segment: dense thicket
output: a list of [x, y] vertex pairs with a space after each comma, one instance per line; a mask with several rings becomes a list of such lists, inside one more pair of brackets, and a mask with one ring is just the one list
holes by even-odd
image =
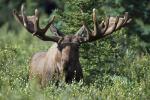
[[[127, 99], [148, 99], [150, 95], [150, 57], [149, 55], [150, 51], [149, 44], [150, 30], [149, 26], [150, 20], [148, 19], [150, 16], [150, 4], [148, 0], [138, 0], [138, 2], [134, 0], [63, 0], [59, 1], [45, 0], [46, 1], [39, 0], [35, 2], [34, 0], [1, 0], [0, 3], [0, 58], [0, 99], [4, 100], [6, 99], [10, 100], [25, 99], [25, 100], [30, 99], [32, 100], [39, 99], [47, 100], [52, 99], [89, 99], [93, 100], [98, 99], [120, 99], [118, 100]], [[15, 21], [11, 13], [13, 8], [20, 9], [20, 5], [24, 2], [27, 8], [26, 10], [27, 14], [33, 14], [35, 8], [39, 8], [41, 12], [41, 25], [45, 25], [45, 24], [51, 16], [49, 9], [57, 7], [58, 9], [51, 13], [56, 15], [55, 25], [62, 31], [66, 34], [74, 34], [82, 25], [81, 21], [85, 19], [89, 26], [89, 27], [93, 28], [92, 16], [91, 16], [93, 7], [94, 9], [96, 7], [99, 21], [103, 20], [107, 15], [113, 16], [120, 15], [127, 11], [132, 18], [133, 18], [133, 22], [126, 28], [124, 28], [116, 32], [104, 39], [99, 40], [92, 43], [84, 44], [81, 46], [80, 53], [80, 59], [81, 63], [84, 73], [84, 78], [83, 82], [78, 83], [74, 83], [69, 85], [63, 83], [62, 82], [58, 88], [51, 84], [46, 88], [42, 90], [38, 88], [34, 81], [29, 83], [28, 78], [28, 74], [29, 62], [33, 53], [43, 50], [47, 50], [50, 46], [50, 42], [46, 42], [41, 41], [36, 38], [31, 36], [27, 31], [22, 28], [22, 26]], [[47, 2], [54, 3], [53, 7], [46, 6]], [[81, 14], [81, 9], [83, 10], [83, 14]]]

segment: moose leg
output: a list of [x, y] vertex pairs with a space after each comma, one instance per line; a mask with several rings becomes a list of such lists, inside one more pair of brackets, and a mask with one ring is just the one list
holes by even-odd
[[48, 77], [46, 73], [42, 75], [41, 86], [41, 87], [45, 87], [47, 84], [47, 77]]
[[78, 64], [76, 70], [75, 77], [75, 79], [78, 83], [83, 77], [83, 72], [80, 64]]
[[74, 77], [74, 70], [70, 69], [68, 69], [65, 74], [65, 82], [68, 83], [72, 83], [72, 81]]

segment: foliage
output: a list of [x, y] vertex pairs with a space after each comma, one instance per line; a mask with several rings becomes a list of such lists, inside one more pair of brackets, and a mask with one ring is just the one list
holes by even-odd
[[[100, 99], [109, 99], [113, 100], [117, 99], [121, 100], [128, 99], [134, 100], [135, 99], [149, 100], [150, 96], [150, 57], [147, 51], [147, 44], [144, 42], [136, 35], [129, 36], [127, 33], [136, 34], [138, 29], [137, 27], [134, 27], [133, 32], [129, 29], [122, 29], [116, 32], [112, 35], [104, 39], [91, 43], [81, 45], [80, 54], [80, 59], [81, 63], [84, 73], [84, 80], [78, 83], [68, 84], [62, 83], [61, 82], [57, 88], [54, 84], [51, 84], [47, 87], [41, 90], [34, 80], [32, 81], [28, 81], [28, 73], [29, 63], [32, 55], [36, 52], [43, 50], [47, 50], [50, 46], [50, 42], [43, 42], [38, 39], [33, 37], [24, 29], [17, 24], [18, 32], [11, 30], [12, 31], [8, 31], [9, 24], [4, 24], [0, 29], [0, 93], [0, 100], [39, 100], [64, 99], [62, 100], [71, 99], [91, 100]], [[117, 0], [113, 1], [107, 0], [62, 0], [65, 4], [64, 12], [59, 10], [55, 11], [55, 12], [57, 18], [55, 23], [59, 29], [67, 34], [74, 33], [82, 26], [81, 20], [85, 20], [92, 29], [93, 25], [91, 15], [93, 7], [97, 8], [97, 13], [102, 16], [97, 19], [102, 19], [109, 13], [109, 15], [117, 15], [129, 8], [130, 6], [124, 9], [123, 3], [128, 4], [130, 0]], [[32, 5], [33, 0], [28, 0], [28, 4]], [[84, 13], [81, 15], [80, 9], [82, 9]], [[49, 19], [47, 18], [45, 22], [40, 22], [43, 24]], [[129, 9], [134, 9], [137, 7], [132, 7]], [[133, 3], [134, 6], [137, 3]], [[32, 6], [30, 10], [33, 10]], [[46, 17], [42, 16], [44, 18]]]

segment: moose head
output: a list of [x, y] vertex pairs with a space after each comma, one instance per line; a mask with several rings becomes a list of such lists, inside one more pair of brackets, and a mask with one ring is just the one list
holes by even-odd
[[[68, 84], [72, 82], [72, 80], [80, 81], [83, 77], [82, 69], [79, 60], [79, 50], [80, 44], [95, 41], [102, 38], [106, 37], [106, 36], [111, 34], [115, 31], [118, 30], [128, 24], [131, 20], [131, 18], [129, 18], [128, 13], [125, 13], [124, 16], [120, 17], [119, 16], [115, 17], [109, 17], [105, 20], [100, 23], [99, 24], [96, 18], [96, 12], [94, 8], [93, 11], [93, 20], [94, 28], [93, 30], [89, 29], [85, 22], [83, 22], [83, 24], [81, 28], [73, 35], [65, 35], [56, 28], [53, 24], [53, 22], [55, 18], [55, 16], [52, 17], [52, 18], [45, 27], [44, 29], [40, 28], [39, 23], [39, 12], [36, 8], [35, 10], [35, 14], [32, 16], [26, 16], [24, 12], [24, 5], [22, 5], [21, 10], [21, 14], [18, 14], [16, 10], [13, 11], [13, 14], [16, 18], [27, 30], [29, 32], [34, 36], [35, 36], [44, 41], [50, 41], [55, 42], [47, 52], [39, 52], [34, 55], [33, 56], [30, 65], [30, 73], [29, 78], [31, 79], [34, 75], [38, 77], [40, 82], [42, 86], [45, 86], [48, 82], [49, 81], [54, 79], [59, 81], [60, 80], [65, 76], [65, 80]], [[46, 33], [49, 28], [53, 34], [54, 33], [56, 35], [52, 36], [48, 36], [44, 33]], [[87, 34], [83, 36], [82, 34]]]

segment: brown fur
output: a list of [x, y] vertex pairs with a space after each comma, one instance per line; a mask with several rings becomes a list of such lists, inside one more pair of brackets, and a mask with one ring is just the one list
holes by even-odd
[[79, 58], [79, 45], [75, 43], [71, 43], [76, 40], [74, 40], [70, 37], [66, 36], [62, 42], [58, 44], [56, 43], [53, 44], [50, 49], [46, 52], [41, 52], [34, 54], [31, 61], [30, 72], [29, 78], [31, 79], [33, 76], [37, 76], [40, 80], [39, 80], [41, 85], [44, 86], [49, 82], [47, 81], [54, 80], [58, 80], [58, 81], [63, 79], [63, 75], [65, 75], [65, 82], [70, 83], [71, 83], [74, 78], [76, 81], [80, 81], [81, 78], [83, 78], [82, 70], [80, 65]]

